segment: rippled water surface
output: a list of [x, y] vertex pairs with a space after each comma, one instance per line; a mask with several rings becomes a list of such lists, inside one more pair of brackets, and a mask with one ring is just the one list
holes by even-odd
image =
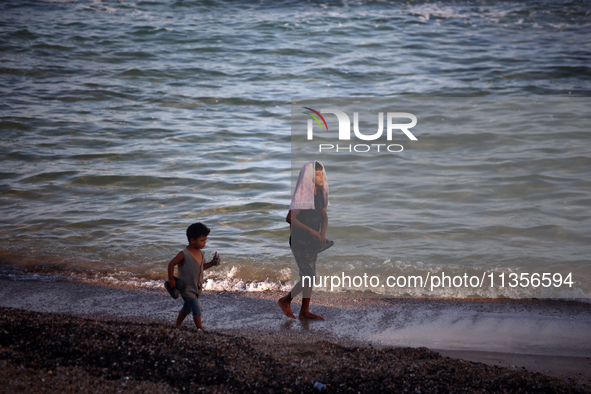
[[[581, 115], [576, 123], [569, 119], [534, 130], [531, 119], [514, 118], [517, 123], [484, 133], [429, 130], [394, 159], [378, 157], [374, 168], [413, 169], [370, 190], [347, 185], [345, 158], [324, 158], [331, 182], [330, 235], [337, 245], [319, 259], [319, 267], [386, 267], [394, 274], [442, 269], [456, 273], [487, 268], [516, 272], [547, 270], [576, 273], [577, 289], [560, 296], [587, 297], [591, 294], [589, 259], [590, 149], [588, 98], [591, 94], [591, 18], [589, 2], [435, 1], [278, 2], [10, 1], [0, 2], [0, 258], [11, 265], [43, 272], [61, 272], [104, 280], [133, 280], [140, 284], [165, 277], [165, 265], [185, 244], [184, 230], [193, 221], [203, 221], [213, 229], [206, 251], [223, 253], [224, 265], [211, 273], [210, 287], [252, 289], [283, 288], [290, 275], [289, 227], [284, 221], [291, 194], [291, 175], [301, 164], [291, 156], [291, 102], [301, 97], [377, 97], [395, 100], [476, 98], [491, 103], [560, 103], [562, 114]], [[377, 224], [356, 223], [355, 201], [363, 201], [369, 191], [389, 209], [376, 209]], [[355, 244], [354, 232], [369, 233], [375, 242]]]

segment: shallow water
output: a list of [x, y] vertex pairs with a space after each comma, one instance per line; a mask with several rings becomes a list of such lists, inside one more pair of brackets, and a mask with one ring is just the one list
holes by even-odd
[[[295, 320], [286, 317], [277, 305], [278, 292], [237, 294], [208, 291], [201, 298], [203, 310], [203, 323], [207, 330], [228, 330], [255, 335], [299, 336], [303, 341], [316, 341], [322, 338], [341, 343], [400, 347], [428, 347], [432, 349], [463, 350], [520, 354], [582, 357], [575, 362], [588, 365], [587, 357], [591, 356], [591, 310], [589, 304], [562, 300], [458, 300], [424, 299], [362, 299], [314, 300], [312, 310], [327, 319], [323, 321]], [[91, 285], [84, 283], [56, 281], [41, 283], [35, 280], [12, 281], [0, 279], [0, 306], [52, 313], [68, 313], [120, 319], [138, 319], [143, 322], [157, 321], [173, 324], [183, 300], [172, 300], [164, 290], [145, 290]], [[300, 306], [298, 299], [291, 305], [297, 314]], [[570, 372], [579, 369], [571, 365]], [[192, 322], [186, 321], [185, 326], [192, 326]]]
[[[291, 101], [302, 97], [475, 98], [513, 104], [527, 97], [528, 104], [556, 99], [566, 108], [581, 109], [587, 118], [591, 91], [589, 6], [579, 2], [372, 2], [276, 2], [270, 3], [103, 1], [7, 1], [0, 3], [0, 241], [0, 258], [15, 267], [101, 281], [125, 281], [148, 287], [165, 277], [165, 264], [185, 245], [184, 230], [193, 221], [203, 221], [213, 229], [206, 252], [221, 251], [224, 265], [210, 273], [210, 288], [252, 290], [285, 289], [290, 275], [289, 227], [284, 221], [291, 194], [291, 177], [301, 165], [291, 155]], [[345, 184], [343, 158], [324, 159], [331, 183], [330, 235], [337, 245], [320, 258], [319, 267], [371, 270], [387, 268], [389, 273], [464, 272], [574, 272], [575, 290], [550, 295], [581, 299], [591, 294], [589, 259], [589, 137], [584, 116], [573, 128], [548, 128], [517, 135], [506, 128], [485, 133], [424, 133], [419, 136], [419, 145], [408, 145], [392, 166], [413, 171], [400, 174], [386, 188], [367, 190]], [[395, 215], [380, 209], [374, 213], [384, 224], [357, 224], [350, 205], [367, 197], [368, 190], [396, 205]], [[482, 296], [532, 297], [540, 292], [467, 291], [442, 294], [455, 297]], [[354, 233], [370, 234], [372, 242], [355, 242]], [[22, 275], [5, 267], [5, 275]], [[426, 295], [404, 291], [403, 295]]]

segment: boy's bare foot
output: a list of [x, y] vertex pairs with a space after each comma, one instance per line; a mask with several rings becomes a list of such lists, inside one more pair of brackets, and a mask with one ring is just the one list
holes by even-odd
[[301, 319], [321, 320], [325, 320], [325, 318], [311, 313], [309, 312], [300, 312], [298, 318]]
[[296, 319], [296, 318], [291, 309], [291, 305], [286, 296], [278, 300], [278, 304], [281, 308], [286, 316], [292, 318], [292, 319]]
[[200, 330], [204, 331], [202, 324], [201, 317], [202, 316], [195, 316], [193, 317], [195, 325], [196, 326], [198, 330]]

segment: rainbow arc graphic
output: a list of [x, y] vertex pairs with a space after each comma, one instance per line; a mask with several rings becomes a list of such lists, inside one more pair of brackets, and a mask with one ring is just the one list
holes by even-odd
[[317, 111], [311, 108], [307, 107], [302, 107], [312, 112], [302, 112], [305, 114], [309, 116], [315, 120], [319, 125], [322, 131], [324, 128], [320, 120], [322, 120], [327, 131], [328, 131], [328, 127], [326, 122], [323, 116]]

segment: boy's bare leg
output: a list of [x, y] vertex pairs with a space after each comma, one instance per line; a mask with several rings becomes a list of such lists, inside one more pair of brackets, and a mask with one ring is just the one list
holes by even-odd
[[304, 297], [302, 300], [302, 304], [299, 315], [299, 319], [325, 320], [325, 318], [311, 313], [309, 310], [310, 300], [311, 290], [310, 292], [304, 291]]
[[180, 327], [182, 323], [187, 316], [187, 315], [182, 309], [179, 313], [176, 323], [176, 326], [179, 327]]
[[193, 316], [193, 319], [195, 324], [197, 328], [202, 330], [203, 331], [204, 331], [201, 320], [201, 316], [200, 315], [198, 316]]

